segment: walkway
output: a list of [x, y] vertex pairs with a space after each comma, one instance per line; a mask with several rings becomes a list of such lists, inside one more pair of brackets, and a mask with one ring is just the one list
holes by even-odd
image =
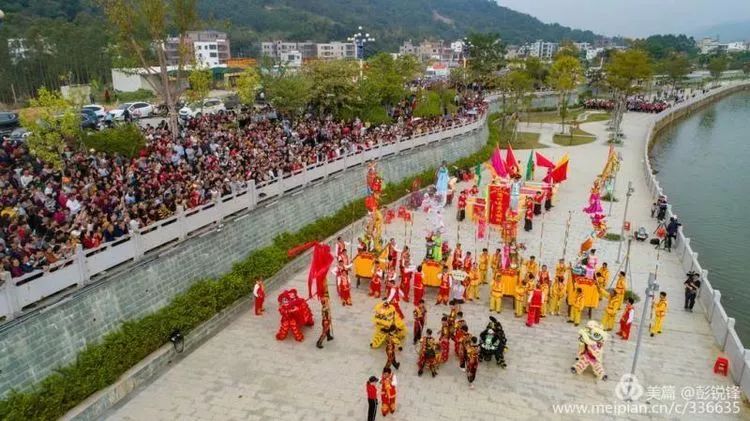
[[[205, 419], [224, 420], [348, 420], [365, 418], [364, 382], [371, 375], [378, 375], [385, 360], [383, 350], [370, 350], [367, 345], [372, 331], [371, 311], [375, 301], [367, 297], [365, 285], [353, 294], [354, 307], [342, 308], [335, 299], [333, 308], [335, 340], [326, 344], [326, 350], [317, 350], [313, 343], [319, 332], [319, 325], [305, 332], [307, 339], [303, 343], [279, 342], [273, 338], [279, 322], [273, 292], [264, 317], [245, 314], [111, 413], [111, 420]], [[559, 317], [546, 317], [538, 327], [528, 328], [512, 316], [508, 299], [500, 319], [508, 336], [507, 369], [481, 364], [474, 391], [470, 389], [453, 356], [436, 378], [416, 377], [416, 354], [411, 345], [405, 346], [401, 356], [397, 420], [588, 419], [599, 419], [603, 416], [571, 415], [564, 417], [552, 411], [555, 404], [607, 405], [624, 403], [614, 395], [619, 378], [629, 371], [636, 342], [613, 338], [606, 344], [605, 365], [611, 380], [597, 383], [590, 373], [577, 377], [569, 372], [577, 348], [577, 329]], [[662, 290], [669, 294], [670, 306], [663, 335], [653, 338], [645, 336], [637, 375], [646, 392], [637, 402], [645, 405], [638, 414], [623, 414], [626, 419], [685, 418], [704, 403], [716, 404], [721, 396], [714, 395], [689, 406], [683, 416], [675, 412], [683, 407], [661, 409], [662, 414], [646, 414], [646, 410], [659, 411], [657, 404], [683, 404], [682, 391], [701, 393], [706, 386], [721, 386], [712, 390], [733, 391], [730, 379], [711, 373], [718, 352], [703, 314], [682, 311], [684, 274], [675, 255], [660, 253], [657, 277]], [[591, 228], [582, 208], [586, 205], [589, 187], [603, 165], [607, 152], [605, 122], [583, 124], [582, 129], [597, 135], [598, 142], [571, 148], [554, 146], [542, 152], [555, 160], [567, 151], [570, 155], [570, 179], [559, 188], [558, 203], [544, 219], [541, 245], [542, 220], [537, 219], [532, 233], [521, 233], [520, 239], [540, 261], [552, 267], [562, 253], [565, 222], [572, 210], [571, 233], [566, 256], [570, 260]], [[628, 113], [624, 122], [626, 145], [618, 148], [623, 158], [615, 195], [621, 200], [613, 205], [609, 231], [617, 231], [624, 209], [624, 189], [630, 180], [635, 190], [630, 202], [628, 219], [634, 228], [644, 224], [651, 232], [656, 227], [649, 215], [651, 201], [642, 172], [642, 152], [646, 127], [653, 115]], [[643, 297], [648, 274], [657, 268], [657, 252], [646, 243], [633, 243], [631, 288]], [[463, 306], [470, 329], [476, 333], [487, 324], [487, 288], [483, 288], [481, 302]], [[608, 262], [614, 274], [618, 244], [600, 240], [596, 247], [601, 261]], [[423, 254], [424, 213], [416, 216], [411, 256]], [[473, 228], [466, 222], [458, 228], [465, 249], [476, 250], [487, 244], [473, 244]], [[437, 328], [442, 308], [433, 307], [435, 291], [428, 291], [428, 327]], [[455, 245], [457, 231], [453, 209], [447, 209], [448, 243]], [[388, 234], [403, 244], [403, 226], [398, 220], [388, 227]], [[305, 290], [306, 273], [299, 273], [284, 286]], [[723, 417], [748, 420], [750, 411], [736, 400], [742, 413]], [[404, 305], [410, 330], [412, 305]], [[525, 163], [529, 151], [516, 151], [518, 158]], [[490, 249], [497, 247], [497, 238], [491, 238]], [[636, 305], [638, 325], [642, 306]], [[317, 319], [320, 306], [312, 304]], [[601, 310], [593, 314], [600, 321]], [[711, 418], [704, 414], [693, 418]]]

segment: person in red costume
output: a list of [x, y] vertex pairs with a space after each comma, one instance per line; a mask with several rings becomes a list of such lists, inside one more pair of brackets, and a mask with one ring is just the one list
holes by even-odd
[[399, 287], [403, 298], [405, 302], [409, 302], [410, 298], [411, 279], [413, 275], [414, 271], [413, 267], [408, 267], [402, 270], [401, 281]]
[[282, 292], [278, 297], [279, 307], [279, 312], [281, 316], [280, 326], [275, 338], [281, 341], [287, 338], [287, 336], [290, 329], [296, 341], [300, 342], [305, 338], [296, 319], [296, 315], [298, 308], [290, 295], [290, 291], [287, 290]]
[[527, 319], [526, 325], [530, 327], [534, 325], [539, 323], [540, 319], [541, 309], [545, 298], [543, 292], [542, 292], [540, 283], [537, 283], [529, 298], [529, 303]]
[[629, 338], [631, 328], [634, 317], [634, 300], [631, 296], [630, 298], [628, 298], [626, 306], [622, 315], [620, 319], [620, 330], [616, 333], [624, 340], [628, 340]]
[[525, 217], [524, 230], [528, 232], [533, 229], [533, 219], [534, 215], [533, 206], [533, 201], [527, 197], [525, 208]]
[[416, 267], [416, 271], [413, 276], [414, 290], [413, 302], [415, 306], [422, 302], [423, 302], [424, 290], [423, 278], [422, 271], [422, 266], [420, 265]]
[[397, 384], [397, 380], [394, 374], [392, 373], [390, 367], [383, 370], [380, 382], [381, 382], [381, 412], [384, 417], [390, 414], [394, 414], [396, 409]]
[[336, 277], [337, 288], [339, 296], [342, 302], [342, 306], [352, 306], [351, 293], [351, 284], [349, 278], [347, 265], [346, 267], [343, 262], [340, 261], [335, 273]]
[[332, 332], [332, 321], [331, 314], [329, 297], [327, 291], [321, 299], [321, 317], [322, 331], [316, 344], [317, 348], [323, 349], [323, 340], [330, 341], [334, 339]]
[[255, 283], [253, 290], [253, 295], [255, 299], [254, 302], [254, 309], [255, 315], [259, 316], [263, 314], [264, 308], [265, 290], [263, 280], [260, 278], [258, 278]]
[[436, 304], [437, 305], [441, 304], [446, 305], [448, 304], [450, 292], [452, 285], [452, 277], [444, 266], [441, 276], [441, 281], [438, 292]]
[[466, 255], [463, 262], [463, 268], [462, 268], [465, 272], [470, 273], [472, 269], [474, 261], [472, 255], [470, 251], [467, 251]]
[[395, 270], [397, 266], [398, 260], [398, 256], [401, 250], [397, 248], [395, 239], [391, 238], [386, 247], [387, 248], [388, 264], [388, 268]]
[[415, 307], [413, 311], [414, 321], [414, 333], [413, 344], [415, 345], [421, 340], [422, 336], [422, 331], [424, 327], [426, 320], [426, 313], [427, 311], [424, 302], [424, 300], [420, 300]]
[[449, 358], [451, 330], [450, 323], [447, 316], [443, 316], [441, 320], [441, 328], [439, 338], [439, 347], [440, 351], [439, 360], [440, 363], [445, 363]]
[[380, 298], [381, 296], [382, 283], [383, 273], [382, 269], [376, 265], [376, 268], [370, 281], [369, 287], [369, 291], [368, 295], [371, 297]]
[[454, 270], [458, 270], [462, 268], [463, 264], [463, 254], [460, 243], [457, 243], [453, 253], [452, 268]]
[[467, 194], [465, 189], [459, 195], [457, 205], [457, 221], [462, 222], [465, 218], [466, 209], [467, 203]]
[[393, 277], [388, 279], [387, 284], [387, 288], [388, 292], [387, 301], [392, 305], [393, 305], [396, 311], [402, 319], [404, 319], [404, 315], [399, 305], [401, 297], [403, 293], [396, 285], [395, 280], [395, 273]]

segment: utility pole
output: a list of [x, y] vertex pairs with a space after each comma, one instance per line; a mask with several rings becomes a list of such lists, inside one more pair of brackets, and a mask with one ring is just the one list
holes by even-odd
[[649, 273], [648, 285], [645, 291], [646, 296], [645, 296], [641, 320], [639, 326], [636, 347], [630, 372], [630, 378], [625, 396], [630, 397], [631, 393], [632, 382], [634, 378], [643, 337], [644, 328], [647, 328], [648, 324], [646, 321], [647, 314], [650, 307], [649, 302], [654, 298], [655, 294], [659, 289], [659, 286], [656, 282], [656, 273]]
[[629, 203], [629, 200], [632, 195], [634, 191], [632, 186], [632, 182], [629, 181], [627, 190], [626, 195], [626, 199], [624, 211], [622, 225], [621, 223], [620, 240], [618, 246], [618, 251], [617, 256], [616, 263], [620, 263], [620, 258], [622, 246], [624, 235], [625, 221], [626, 221]]

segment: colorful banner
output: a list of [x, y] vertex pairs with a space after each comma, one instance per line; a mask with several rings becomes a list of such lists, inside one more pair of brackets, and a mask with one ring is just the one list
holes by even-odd
[[505, 218], [505, 215], [510, 203], [510, 194], [508, 186], [496, 185], [490, 185], [488, 189], [488, 224], [496, 226], [501, 225]]
[[486, 199], [478, 197], [473, 197], [468, 199], [467, 200], [467, 217], [472, 221], [476, 223], [481, 219], [486, 219]]

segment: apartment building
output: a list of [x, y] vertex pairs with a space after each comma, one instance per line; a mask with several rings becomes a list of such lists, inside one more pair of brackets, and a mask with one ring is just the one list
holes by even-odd
[[[214, 67], [226, 65], [231, 56], [229, 39], [226, 33], [212, 30], [206, 30], [204, 31], [191, 31], [187, 32], [184, 42], [188, 52], [188, 56], [194, 60], [196, 64], [209, 67]], [[178, 65], [180, 57], [180, 40], [177, 36], [167, 39], [165, 49], [168, 65]]]

